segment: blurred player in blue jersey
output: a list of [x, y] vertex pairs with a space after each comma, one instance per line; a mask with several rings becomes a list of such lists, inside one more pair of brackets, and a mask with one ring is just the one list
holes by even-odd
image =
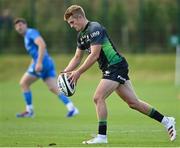
[[26, 49], [28, 53], [32, 58], [31, 65], [30, 63], [29, 67], [25, 73], [22, 77], [20, 81], [20, 85], [22, 90], [23, 95], [26, 105], [26, 111], [21, 113], [19, 113], [15, 116], [20, 117], [32, 117], [34, 114], [33, 106], [32, 101], [32, 93], [30, 89], [31, 84], [38, 80], [40, 77], [48, 87], [50, 91], [57, 95], [60, 100], [64, 103], [68, 110], [67, 117], [71, 117], [77, 114], [78, 114], [78, 109], [75, 107], [70, 99], [62, 93], [59, 92], [56, 83], [56, 73], [53, 60], [52, 59], [49, 55], [47, 51], [46, 45], [44, 40], [40, 34], [36, 29], [32, 28], [28, 28], [28, 26], [26, 20], [22, 18], [16, 18], [14, 22], [15, 29], [18, 33], [24, 37], [24, 44]]

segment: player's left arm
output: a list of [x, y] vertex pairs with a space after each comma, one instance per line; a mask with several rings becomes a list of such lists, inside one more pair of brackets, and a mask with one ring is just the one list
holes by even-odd
[[91, 48], [91, 52], [86, 59], [83, 64], [79, 67], [78, 72], [81, 74], [85, 72], [87, 70], [96, 62], [99, 57], [101, 50], [101, 45], [93, 45], [89, 48]]
[[87, 70], [96, 62], [99, 57], [101, 50], [101, 46], [100, 44], [98, 45], [93, 45], [89, 48], [91, 48], [91, 52], [87, 57], [82, 65], [76, 70], [72, 72], [71, 77], [71, 82], [75, 82], [76, 83], [82, 73], [83, 73]]
[[90, 41], [90, 46], [91, 52], [87, 57], [82, 65], [76, 70], [72, 73], [70, 77], [71, 77], [71, 82], [75, 82], [76, 83], [82, 73], [83, 73], [91, 67], [98, 59], [100, 55], [103, 42], [104, 37], [104, 33], [102, 28], [100, 24], [97, 23], [97, 24], [92, 25], [89, 29], [89, 34], [91, 38]]
[[44, 55], [46, 50], [46, 46], [45, 42], [41, 36], [40, 36], [35, 39], [35, 43], [38, 47], [38, 57], [35, 69], [38, 73], [39, 72], [41, 71], [43, 67], [42, 63]]

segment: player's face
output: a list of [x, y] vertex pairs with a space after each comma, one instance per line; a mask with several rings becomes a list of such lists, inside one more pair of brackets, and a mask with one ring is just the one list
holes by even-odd
[[82, 20], [81, 19], [77, 17], [75, 18], [71, 16], [68, 20], [69, 21], [67, 21], [71, 28], [73, 28], [77, 31], [81, 31], [83, 28], [82, 24]]
[[27, 29], [27, 24], [23, 23], [24, 22], [20, 22], [16, 24], [15, 25], [15, 29], [19, 34], [24, 35]]

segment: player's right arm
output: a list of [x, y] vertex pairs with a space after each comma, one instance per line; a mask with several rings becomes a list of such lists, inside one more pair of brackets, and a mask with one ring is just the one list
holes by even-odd
[[68, 65], [64, 70], [63, 72], [70, 72], [76, 69], [79, 65], [80, 64], [83, 57], [83, 53], [85, 52], [77, 47], [76, 52], [74, 56], [70, 61]]

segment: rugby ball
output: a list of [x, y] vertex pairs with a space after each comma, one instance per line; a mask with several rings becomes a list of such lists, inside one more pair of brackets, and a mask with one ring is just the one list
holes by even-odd
[[62, 92], [67, 96], [72, 96], [75, 92], [75, 84], [73, 83], [74, 84], [70, 84], [70, 79], [68, 78], [68, 74], [66, 73], [62, 73], [64, 74], [61, 74], [58, 76], [57, 83], [59, 91]]

